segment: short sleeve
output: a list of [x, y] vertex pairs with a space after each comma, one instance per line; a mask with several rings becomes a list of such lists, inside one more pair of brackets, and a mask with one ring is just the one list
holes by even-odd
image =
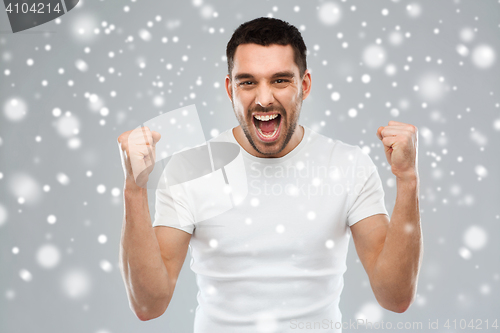
[[195, 228], [193, 215], [189, 207], [189, 204], [185, 196], [176, 196], [175, 201], [173, 198], [168, 187], [163, 189], [156, 189], [155, 210], [155, 216], [154, 218], [153, 227], [160, 226], [167, 226], [176, 228], [184, 231], [190, 234], [192, 234]]
[[351, 226], [357, 222], [367, 217], [378, 214], [385, 214], [389, 216], [385, 206], [384, 197], [385, 195], [380, 177], [376, 167], [369, 155], [364, 152], [357, 146], [358, 156], [354, 174], [353, 187], [350, 191], [350, 199], [349, 201], [351, 204], [347, 214], [347, 222], [348, 226]]

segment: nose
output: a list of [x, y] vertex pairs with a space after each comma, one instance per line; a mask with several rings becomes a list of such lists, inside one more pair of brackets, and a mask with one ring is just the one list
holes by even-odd
[[260, 85], [260, 86], [257, 90], [256, 100], [256, 104], [258, 104], [262, 107], [268, 107], [272, 105], [274, 101], [274, 98], [273, 93], [271, 88], [266, 85]]

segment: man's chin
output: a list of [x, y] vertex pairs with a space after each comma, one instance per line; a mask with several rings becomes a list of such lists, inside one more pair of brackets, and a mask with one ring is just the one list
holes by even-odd
[[281, 141], [282, 141], [281, 134], [277, 139], [271, 142], [267, 142], [263, 141], [258, 138], [252, 137], [252, 145], [255, 150], [259, 153], [263, 155], [265, 155], [272, 156], [280, 153], [284, 148]]

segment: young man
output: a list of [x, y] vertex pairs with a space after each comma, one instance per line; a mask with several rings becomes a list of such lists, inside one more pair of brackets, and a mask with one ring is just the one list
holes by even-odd
[[301, 331], [340, 332], [342, 317], [338, 306], [342, 289], [349, 240], [352, 233], [359, 257], [369, 277], [374, 295], [381, 306], [397, 313], [404, 312], [414, 300], [423, 250], [418, 201], [417, 130], [413, 125], [392, 121], [375, 133], [382, 142], [387, 159], [397, 180], [397, 199], [390, 222], [384, 203], [384, 193], [379, 175], [371, 158], [358, 147], [325, 137], [298, 123], [302, 102], [311, 92], [311, 75], [306, 66], [306, 47], [299, 31], [284, 21], [263, 17], [242, 24], [234, 33], [227, 46], [228, 74], [225, 81], [225, 87], [240, 125], [222, 133], [210, 142], [231, 142], [240, 146], [247, 175], [248, 194], [243, 202], [222, 214], [200, 222], [194, 221], [189, 201], [177, 207], [182, 224], [166, 208], [171, 199], [165, 191], [157, 190], [155, 219], [152, 227], [147, 201], [147, 190], [138, 185], [133, 172], [134, 166], [148, 158], [148, 148], [154, 150], [159, 134], [144, 127], [148, 143], [130, 137], [131, 131], [123, 133], [119, 138], [125, 175], [125, 211], [120, 254], [122, 271], [131, 307], [141, 320], [150, 320], [163, 314], [169, 305], [189, 244], [193, 260], [190, 268], [196, 273], [199, 290], [194, 332], [288, 332]]

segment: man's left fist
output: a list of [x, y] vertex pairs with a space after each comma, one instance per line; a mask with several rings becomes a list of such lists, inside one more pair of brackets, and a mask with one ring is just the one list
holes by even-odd
[[395, 121], [389, 121], [388, 126], [382, 126], [378, 128], [377, 133], [378, 138], [382, 141], [388, 163], [391, 165], [391, 170], [398, 180], [418, 180], [418, 171], [417, 167], [418, 163], [418, 157], [417, 152], [418, 148], [418, 144], [417, 140], [418, 134], [417, 128], [413, 125]]

